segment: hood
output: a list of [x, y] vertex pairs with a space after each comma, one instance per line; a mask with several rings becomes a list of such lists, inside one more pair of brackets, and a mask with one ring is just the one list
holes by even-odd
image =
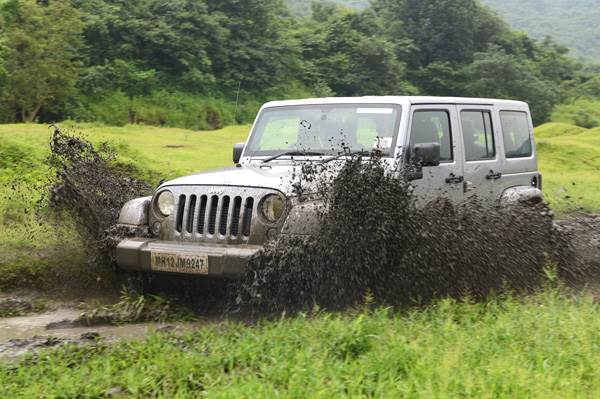
[[196, 185], [227, 186], [245, 187], [266, 188], [275, 189], [280, 191], [287, 195], [291, 193], [294, 173], [300, 170], [299, 165], [275, 163], [269, 164], [254, 163], [242, 165], [238, 167], [230, 167], [191, 175], [179, 178], [163, 183], [160, 188], [171, 186]]

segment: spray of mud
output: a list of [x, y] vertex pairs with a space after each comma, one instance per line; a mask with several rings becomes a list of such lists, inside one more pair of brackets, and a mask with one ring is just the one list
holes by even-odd
[[181, 303], [202, 314], [214, 316], [223, 314], [232, 302], [229, 298], [234, 296], [231, 291], [229, 282], [204, 281], [182, 276], [168, 275], [146, 275], [135, 273], [112, 273], [116, 268], [114, 255], [116, 246], [124, 237], [145, 237], [150, 235], [147, 228], [134, 229], [117, 226], [119, 213], [123, 205], [129, 200], [150, 195], [154, 192], [150, 185], [125, 174], [114, 167], [115, 152], [107, 145], [95, 146], [80, 135], [55, 127], [51, 143], [51, 156], [49, 162], [57, 174], [50, 184], [49, 202], [52, 208], [60, 212], [65, 211], [75, 216], [80, 233], [88, 255], [90, 271], [110, 273], [109, 283], [115, 284], [114, 289], [119, 290], [122, 284], [133, 293], [160, 293], [173, 297], [175, 303]]
[[56, 179], [50, 189], [50, 205], [56, 210], [67, 210], [76, 217], [83, 237], [89, 238], [88, 246], [94, 254], [93, 263], [110, 264], [113, 260], [114, 243], [120, 238], [129, 234], [143, 235], [148, 233], [143, 231], [134, 232], [118, 231], [116, 226], [120, 210], [124, 203], [134, 198], [151, 195], [152, 189], [148, 184], [121, 173], [110, 165], [116, 154], [105, 144], [95, 148], [89, 141], [55, 127], [52, 138], [50, 164], [56, 171]]
[[[525, 292], [535, 289], [543, 282], [548, 267], [554, 266], [563, 280], [570, 281], [582, 280], [589, 272], [577, 256], [568, 236], [559, 232], [554, 226], [551, 214], [544, 205], [487, 206], [474, 199], [458, 207], [441, 198], [420, 208], [403, 171], [398, 168], [392, 170], [375, 155], [367, 160], [359, 157], [326, 165], [302, 165], [294, 183], [300, 197], [304, 187], [312, 187], [321, 201], [317, 232], [303, 236], [280, 236], [250, 261], [245, 278], [233, 285], [203, 281], [195, 284], [188, 278], [161, 276], [159, 288], [190, 298], [193, 308], [210, 306], [216, 312], [235, 308], [244, 313], [272, 314], [277, 312], [309, 309], [318, 304], [319, 308], [340, 309], [364, 302], [367, 297], [380, 304], [402, 306], [427, 302], [438, 297], [469, 295], [473, 298], [482, 298], [492, 292], [507, 290]], [[148, 232], [122, 232], [115, 228], [120, 208], [127, 200], [151, 194], [152, 190], [148, 185], [117, 172], [109, 165], [114, 154], [103, 146], [96, 150], [89, 142], [56, 129], [52, 141], [52, 161], [57, 171], [58, 183], [52, 187], [51, 203], [57, 208], [73, 210], [78, 216], [81, 224], [105, 262], [111, 263], [110, 254], [115, 242], [127, 234], [144, 234]]]
[[525, 292], [540, 287], [546, 275], [546, 268], [554, 266], [563, 279], [574, 281], [586, 274], [585, 266], [578, 259], [568, 239], [554, 228], [551, 214], [545, 206], [518, 205], [506, 207], [484, 205], [475, 199], [456, 207], [442, 198], [418, 208], [410, 185], [401, 170], [391, 171], [376, 157], [366, 160], [359, 157], [347, 161], [338, 174], [312, 168], [308, 180], [323, 180], [320, 185], [324, 204], [319, 216], [319, 229], [314, 235], [299, 237], [282, 236], [251, 260], [247, 275], [239, 286], [237, 300], [240, 306], [254, 312], [267, 313], [306, 309], [316, 304], [319, 308], [340, 309], [362, 303], [368, 298], [380, 304], [400, 306], [427, 302], [439, 296], [483, 298], [492, 292], [509, 291]]

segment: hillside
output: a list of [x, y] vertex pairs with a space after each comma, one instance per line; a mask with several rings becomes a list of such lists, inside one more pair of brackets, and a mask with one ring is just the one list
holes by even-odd
[[551, 36], [558, 42], [572, 49], [573, 54], [582, 58], [600, 61], [600, 31], [597, 24], [600, 19], [600, 8], [597, 0], [480, 0], [485, 4], [498, 11], [514, 28], [525, 31], [537, 39], [546, 36]]
[[[550, 36], [560, 43], [571, 49], [573, 55], [582, 59], [600, 62], [600, 31], [597, 27], [597, 21], [600, 21], [600, 9], [597, 0], [479, 0], [496, 11], [510, 23], [515, 29], [524, 31], [538, 39], [542, 39], [546, 36]], [[299, 15], [305, 15], [309, 12], [311, 0], [285, 0], [292, 13]], [[368, 5], [369, 0], [332, 0], [338, 3], [352, 8], [361, 9]]]

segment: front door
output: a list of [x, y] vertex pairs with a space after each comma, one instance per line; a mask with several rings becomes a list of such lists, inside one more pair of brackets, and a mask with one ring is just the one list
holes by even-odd
[[418, 143], [439, 143], [441, 148], [441, 162], [439, 166], [423, 168], [423, 178], [412, 182], [417, 202], [422, 205], [441, 197], [449, 199], [452, 203], [459, 203], [463, 200], [464, 180], [462, 162], [463, 157], [462, 148], [459, 142], [460, 132], [456, 106], [449, 104], [442, 104], [438, 105], [420, 105], [412, 107], [411, 112], [409, 147], [409, 151]]
[[461, 127], [464, 167], [463, 165], [465, 183], [464, 181], [465, 199], [476, 197], [484, 202], [493, 201], [501, 195], [502, 189], [502, 163], [497, 149], [500, 138], [493, 107], [489, 106], [458, 105], [457, 109]]

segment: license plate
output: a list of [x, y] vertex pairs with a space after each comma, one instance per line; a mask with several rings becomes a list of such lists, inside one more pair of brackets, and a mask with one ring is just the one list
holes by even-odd
[[188, 274], [198, 274], [207, 275], [209, 271], [208, 266], [208, 256], [196, 255], [184, 255], [163, 253], [151, 252], [151, 268], [153, 271]]

